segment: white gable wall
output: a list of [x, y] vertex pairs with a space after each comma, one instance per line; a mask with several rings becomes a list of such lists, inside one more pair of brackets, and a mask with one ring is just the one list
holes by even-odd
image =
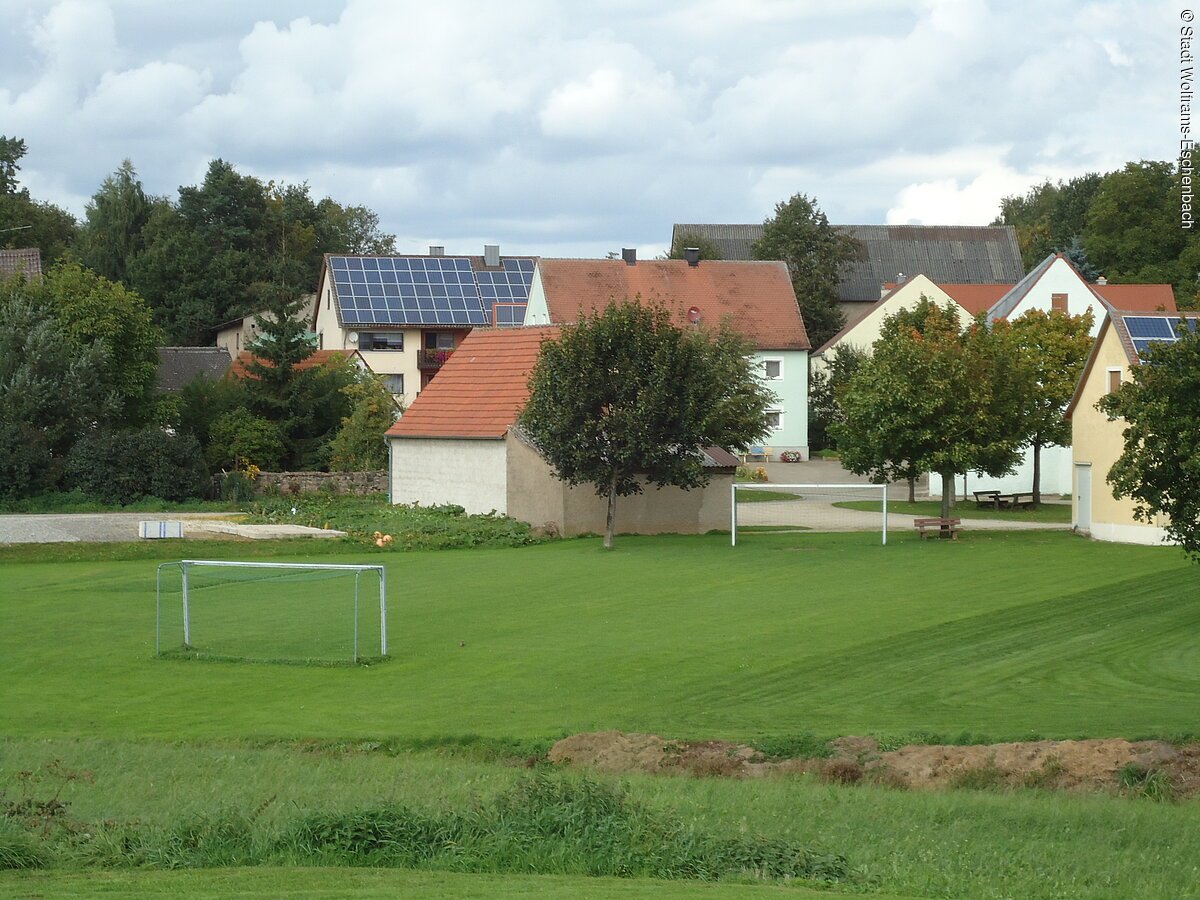
[[531, 284], [529, 297], [523, 322], [524, 326], [539, 325], [554, 325], [550, 318], [546, 297], [540, 274], [540, 267], [536, 265]]
[[1079, 276], [1065, 259], [1057, 257], [1006, 318], [1011, 322], [1030, 309], [1037, 309], [1049, 313], [1052, 309], [1052, 295], [1058, 293], [1067, 294], [1067, 312], [1072, 315], [1081, 315], [1091, 309], [1094, 319], [1090, 334], [1094, 339], [1106, 315], [1105, 308], [1093, 291]]
[[468, 439], [390, 438], [390, 495], [392, 504], [413, 504], [431, 505], [449, 503], [460, 505], [470, 514], [506, 513], [507, 498], [506, 450], [504, 439]]

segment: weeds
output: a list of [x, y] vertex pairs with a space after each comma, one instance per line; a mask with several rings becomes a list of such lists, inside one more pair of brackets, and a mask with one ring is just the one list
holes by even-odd
[[953, 788], [971, 790], [996, 790], [1007, 786], [1008, 782], [1007, 773], [995, 765], [994, 761], [990, 761], [986, 764], [978, 767], [964, 769], [954, 775], [950, 783]]
[[1168, 802], [1176, 799], [1177, 792], [1176, 787], [1170, 776], [1162, 770], [1137, 763], [1128, 763], [1118, 773], [1118, 782], [1122, 788], [1131, 794], [1159, 802]]

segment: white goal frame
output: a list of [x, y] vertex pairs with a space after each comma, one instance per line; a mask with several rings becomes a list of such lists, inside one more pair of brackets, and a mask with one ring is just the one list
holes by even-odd
[[805, 489], [814, 490], [843, 490], [848, 492], [861, 491], [867, 494], [877, 494], [882, 501], [881, 522], [881, 544], [887, 546], [887, 484], [855, 483], [827, 484], [808, 483], [804, 484], [782, 484], [770, 482], [735, 482], [731, 486], [731, 546], [737, 547], [738, 511], [737, 493], [739, 489], [748, 490], [765, 490], [784, 489], [801, 491]]
[[379, 565], [284, 563], [219, 560], [181, 560], [159, 564], [156, 571], [156, 657], [162, 654], [162, 573], [165, 568], [178, 567], [181, 572], [182, 619], [185, 645], [190, 647], [189, 572], [192, 567], [218, 567], [256, 569], [271, 569], [354, 572], [354, 630], [353, 645], [354, 661], [359, 659], [358, 647], [359, 643], [358, 622], [361, 575], [366, 572], [378, 573], [379, 583], [380, 634], [380, 654], [386, 657], [388, 653], [386, 581], [386, 567]]

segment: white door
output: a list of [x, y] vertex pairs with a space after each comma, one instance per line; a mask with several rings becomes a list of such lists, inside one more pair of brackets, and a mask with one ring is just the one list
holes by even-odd
[[1091, 479], [1091, 464], [1075, 464], [1075, 502], [1076, 518], [1075, 525], [1078, 530], [1090, 533], [1092, 496]]

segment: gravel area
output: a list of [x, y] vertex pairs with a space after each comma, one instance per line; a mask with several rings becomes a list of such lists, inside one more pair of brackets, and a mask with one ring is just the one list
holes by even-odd
[[0, 515], [0, 544], [29, 543], [130, 541], [138, 539], [139, 521], [184, 521], [186, 530], [188, 521], [218, 520], [229, 518], [227, 513], [181, 513], [123, 512], [117, 513], [44, 514]]

